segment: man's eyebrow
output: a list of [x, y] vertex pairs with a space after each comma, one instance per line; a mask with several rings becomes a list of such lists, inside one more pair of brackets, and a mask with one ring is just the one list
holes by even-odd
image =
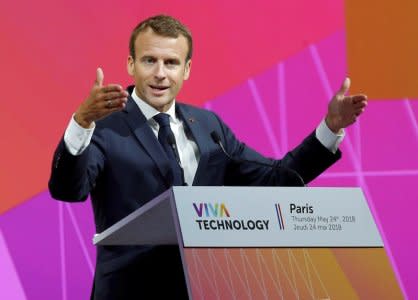
[[156, 58], [154, 56], [150, 55], [144, 55], [140, 57], [140, 59], [149, 58]]
[[163, 61], [168, 62], [173, 62], [180, 63], [181, 61], [179, 58], [175, 57], [170, 57], [172, 58], [168, 58]]

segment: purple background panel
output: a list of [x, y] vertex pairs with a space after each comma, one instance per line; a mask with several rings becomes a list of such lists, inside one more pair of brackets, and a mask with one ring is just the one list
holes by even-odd
[[95, 249], [91, 242], [94, 232], [93, 219], [90, 203], [74, 204], [68, 204], [51, 199], [48, 192], [44, 192], [21, 205], [9, 211], [0, 217], [0, 227], [3, 232], [4, 240], [7, 245], [17, 273], [21, 280], [27, 299], [46, 299], [46, 294], [48, 299], [87, 299], [90, 294], [95, 256]]

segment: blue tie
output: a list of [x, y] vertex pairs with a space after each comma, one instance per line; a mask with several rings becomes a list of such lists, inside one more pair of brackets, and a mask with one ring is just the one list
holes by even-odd
[[[174, 135], [170, 127], [169, 115], [165, 113], [159, 113], [153, 117], [155, 121], [159, 124], [158, 139], [164, 150], [167, 155], [171, 167], [173, 178], [172, 185], [183, 185], [183, 172], [178, 162], [174, 148], [176, 147]], [[171, 140], [172, 145], [169, 144]]]

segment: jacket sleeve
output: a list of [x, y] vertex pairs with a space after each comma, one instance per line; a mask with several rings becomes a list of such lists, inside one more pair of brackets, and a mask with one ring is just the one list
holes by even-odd
[[[222, 131], [221, 139], [230, 155], [236, 159], [229, 164], [225, 178], [226, 185], [247, 186], [245, 185], [266, 186], [295, 186], [302, 185], [298, 175], [299, 174], [305, 184], [313, 180], [339, 159], [342, 153], [339, 150], [334, 154], [321, 144], [317, 138], [314, 131], [303, 140], [299, 145], [289, 152], [282, 159], [273, 159], [265, 157], [238, 140], [230, 129], [218, 118]], [[275, 167], [270, 167], [251, 162], [244, 161], [247, 160], [268, 164]]]
[[51, 169], [51, 173], [48, 185], [51, 196], [55, 199], [70, 202], [77, 202], [86, 200], [91, 190], [94, 188], [97, 178], [103, 170], [105, 162], [104, 149], [105, 146], [103, 140], [95, 133], [88, 147], [80, 155], [74, 156], [67, 149], [64, 140], [60, 141], [54, 155]]

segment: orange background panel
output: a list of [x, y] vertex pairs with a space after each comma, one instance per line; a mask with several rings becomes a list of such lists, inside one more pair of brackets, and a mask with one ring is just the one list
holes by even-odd
[[383, 248], [249, 248], [245, 249], [231, 248], [186, 248], [184, 254], [193, 296], [193, 299], [340, 299], [403, 299], [402, 294]]
[[418, 8], [418, 0], [402, 0], [398, 1], [388, 0], [371, 1], [357, 0], [347, 0], [346, 5], [346, 15], [348, 70], [354, 84], [352, 92], [365, 92], [371, 98], [384, 99], [414, 98], [418, 97], [418, 20], [417, 16]]
[[337, 248], [332, 249], [333, 255], [350, 282], [352, 286], [356, 291], [360, 299], [401, 299], [403, 298], [399, 287], [384, 249], [368, 248], [359, 249], [345, 248]]
[[[12, 112], [8, 111], [0, 110], [0, 125], [5, 129], [6, 133], [0, 141], [1, 154], [0, 159], [0, 194], [1, 198], [0, 209], [0, 215], [10, 208], [19, 204], [22, 200], [31, 197], [44, 190], [47, 183], [50, 170], [50, 164], [44, 163], [52, 161], [53, 146], [47, 144], [36, 136], [33, 131], [33, 127], [27, 127], [18, 121], [18, 116]], [[9, 133], [13, 130], [13, 134]]]

